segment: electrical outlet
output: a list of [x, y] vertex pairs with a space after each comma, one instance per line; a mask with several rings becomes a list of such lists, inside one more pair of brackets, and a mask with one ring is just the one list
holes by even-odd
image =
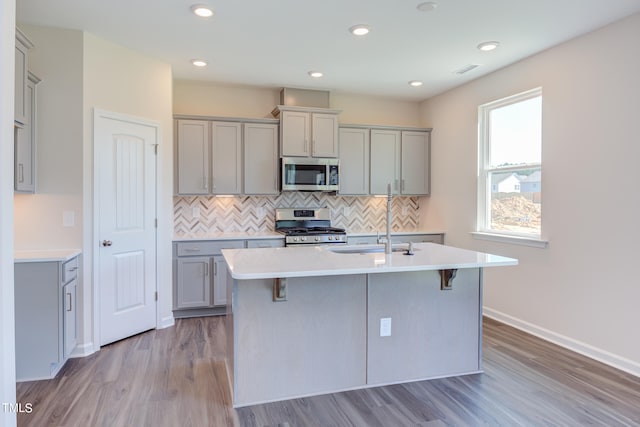
[[199, 217], [200, 215], [200, 208], [198, 207], [193, 207], [192, 210], [192, 217], [195, 218]]
[[260, 217], [264, 217], [265, 215], [265, 208], [263, 207], [258, 207], [257, 210], [257, 216]]
[[401, 212], [402, 216], [407, 216], [408, 214], [408, 208], [407, 206], [403, 206]]
[[391, 336], [391, 325], [392, 319], [390, 318], [381, 318], [380, 321], [380, 336], [383, 337]]

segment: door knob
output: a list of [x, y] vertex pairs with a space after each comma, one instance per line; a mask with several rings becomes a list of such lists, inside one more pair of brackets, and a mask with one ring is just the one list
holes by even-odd
[[112, 241], [108, 240], [103, 240], [102, 245], [102, 246], [107, 247], [112, 245]]

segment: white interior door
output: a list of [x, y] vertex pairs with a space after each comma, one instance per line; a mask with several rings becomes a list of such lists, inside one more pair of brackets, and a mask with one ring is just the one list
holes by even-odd
[[95, 217], [97, 234], [96, 238], [97, 248], [96, 284], [98, 288], [100, 317], [100, 345], [104, 345], [156, 327], [156, 146], [158, 142], [158, 126], [113, 114], [96, 111], [94, 123], [94, 144], [96, 191]]

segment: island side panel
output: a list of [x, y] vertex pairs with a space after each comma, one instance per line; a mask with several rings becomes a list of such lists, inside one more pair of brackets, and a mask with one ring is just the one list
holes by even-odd
[[234, 407], [361, 387], [366, 385], [366, 275], [346, 275], [287, 279], [287, 301], [272, 302], [272, 279], [234, 281], [234, 354], [235, 358], [234, 389]]
[[[451, 290], [440, 290], [440, 276], [438, 271], [422, 271], [418, 272], [369, 274], [368, 299], [369, 303], [368, 322], [368, 385], [395, 383], [479, 372], [481, 368], [481, 327], [480, 323], [481, 285], [480, 268], [458, 270]], [[380, 322], [381, 318], [391, 318], [391, 336], [380, 336]]]

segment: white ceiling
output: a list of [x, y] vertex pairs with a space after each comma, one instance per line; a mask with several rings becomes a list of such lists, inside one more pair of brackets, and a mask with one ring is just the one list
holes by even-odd
[[[275, 87], [290, 87], [335, 90], [412, 100], [422, 100], [560, 43], [640, 11], [640, 0], [437, 0], [438, 7], [430, 12], [420, 12], [416, 7], [422, 0], [277, 0], [270, 2], [262, 0], [17, 0], [17, 22], [82, 30], [171, 64], [175, 78]], [[191, 14], [190, 6], [197, 3], [210, 5], [216, 14], [206, 20]], [[358, 38], [347, 32], [350, 26], [363, 23], [372, 27], [369, 35]], [[476, 47], [480, 42], [498, 40], [501, 46], [493, 52], [480, 52]], [[194, 57], [209, 61], [209, 66], [200, 70], [189, 63]], [[463, 75], [453, 72], [469, 64], [480, 64], [477, 68]], [[311, 79], [306, 72], [311, 70], [320, 70], [326, 75], [320, 79]], [[424, 86], [412, 89], [407, 83], [411, 80], [423, 80]]]

